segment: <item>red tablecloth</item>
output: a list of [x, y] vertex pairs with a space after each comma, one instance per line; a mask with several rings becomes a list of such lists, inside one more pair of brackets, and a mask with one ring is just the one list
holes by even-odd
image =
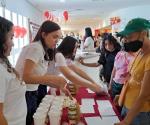
[[[99, 109], [98, 111], [98, 106], [96, 100], [108, 100], [110, 101], [115, 112], [119, 119], [121, 120], [120, 114], [119, 113], [113, 103], [110, 97], [104, 95], [102, 96], [98, 96], [94, 93], [87, 93], [89, 92], [85, 89], [87, 88], [82, 88], [84, 87], [80, 88], [75, 98], [76, 98], [79, 104], [81, 105], [81, 99], [86, 98], [94, 98], [95, 102], [95, 105], [93, 106], [95, 111], [95, 113], [91, 113], [81, 114], [81, 121], [85, 123], [85, 125], [87, 125], [85, 120], [84, 117], [91, 117], [100, 116]], [[63, 110], [63, 114], [62, 118], [61, 123], [66, 122], [68, 122], [68, 118], [67, 111], [66, 109]], [[59, 92], [56, 93], [59, 95]]]

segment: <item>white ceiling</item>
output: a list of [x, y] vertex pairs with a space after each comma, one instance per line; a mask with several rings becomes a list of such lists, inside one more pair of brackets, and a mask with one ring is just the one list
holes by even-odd
[[[95, 23], [101, 21], [101, 20], [112, 12], [122, 8], [126, 8], [127, 7], [141, 5], [150, 4], [150, 0], [25, 0], [27, 1], [42, 12], [43, 12], [46, 10], [48, 10], [58, 16], [63, 13], [64, 10], [67, 10], [69, 14], [69, 20], [67, 23], [61, 22], [60, 24], [64, 26], [65, 24], [65, 28], [72, 28], [72, 30], [78, 30], [79, 28], [83, 28], [89, 25], [95, 25]], [[61, 2], [64, 1], [66, 2]]]

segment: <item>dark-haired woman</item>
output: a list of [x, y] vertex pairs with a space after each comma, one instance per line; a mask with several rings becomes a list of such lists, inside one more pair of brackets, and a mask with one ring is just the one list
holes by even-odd
[[14, 44], [13, 43], [13, 38], [14, 34], [13, 29], [13, 23], [2, 17], [0, 17], [0, 125], [25, 125], [27, 109], [26, 105], [25, 96], [26, 87], [20, 79], [19, 81], [19, 77], [16, 71], [11, 65], [7, 57], [9, 56], [12, 48]]
[[109, 83], [110, 81], [112, 69], [113, 69], [114, 61], [116, 55], [120, 49], [121, 48], [120, 45], [115, 38], [111, 35], [107, 35], [103, 40], [102, 49], [102, 51], [99, 59], [98, 62], [94, 63], [85, 63], [82, 58], [80, 58], [79, 62], [83, 65], [90, 67], [97, 67], [101, 65], [103, 66], [103, 72], [102, 72], [104, 79], [105, 82]]
[[[94, 92], [99, 93], [103, 91], [101, 87], [95, 83], [96, 82], [92, 79], [83, 71], [77, 66], [76, 66], [73, 62], [76, 52], [78, 45], [77, 43], [77, 39], [73, 38], [74, 37], [66, 36], [58, 47], [57, 50], [55, 57], [55, 61], [56, 71], [57, 69], [58, 73], [62, 73], [68, 80], [77, 85], [86, 87], [94, 91]], [[51, 65], [50, 65], [48, 70], [48, 72], [50, 68], [51, 70]]]
[[92, 31], [90, 27], [86, 27], [88, 28], [85, 28], [85, 40], [83, 48], [85, 51], [93, 51], [94, 49], [94, 39], [92, 33]]
[[66, 81], [64, 78], [57, 76], [52, 75], [48, 75], [46, 74], [48, 66], [48, 61], [50, 61], [53, 57], [53, 50], [55, 47], [57, 42], [61, 35], [61, 31], [59, 25], [53, 22], [49, 21], [45, 21], [41, 26], [33, 42], [30, 44], [24, 47], [21, 53], [16, 65], [16, 69], [19, 73], [23, 80], [26, 82], [27, 86], [26, 96], [27, 106], [28, 111], [27, 114], [26, 125], [31, 125], [33, 121], [33, 115], [37, 108], [37, 92], [38, 86], [39, 84], [53, 86], [58, 88], [63, 89], [66, 83]]

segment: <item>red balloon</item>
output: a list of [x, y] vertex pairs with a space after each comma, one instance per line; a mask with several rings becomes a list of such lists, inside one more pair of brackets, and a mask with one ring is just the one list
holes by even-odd
[[14, 31], [14, 35], [16, 39], [17, 38], [21, 37], [22, 38], [26, 35], [27, 31], [24, 27], [16, 26], [13, 27]]
[[69, 20], [68, 19], [68, 11], [64, 11], [63, 14], [65, 21]]
[[45, 17], [48, 18], [49, 18], [49, 14], [50, 16], [49, 11], [45, 11], [44, 14]]
[[17, 38], [20, 36], [21, 30], [19, 26], [14, 26], [14, 36]]
[[48, 18], [51, 22], [52, 20], [52, 18], [53, 14], [51, 13], [49, 13], [49, 18]]
[[21, 30], [20, 37], [22, 38], [26, 35], [27, 31], [24, 27], [20, 28]]

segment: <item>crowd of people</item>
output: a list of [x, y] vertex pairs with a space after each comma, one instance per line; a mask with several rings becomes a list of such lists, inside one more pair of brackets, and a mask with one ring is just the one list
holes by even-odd
[[[14, 44], [13, 39], [14, 34], [12, 22], [0, 16], [0, 89], [0, 125], [33, 125], [33, 116], [41, 100], [47, 93], [47, 86], [58, 88], [67, 95], [71, 95], [67, 87], [68, 80], [79, 87], [87, 87], [99, 95], [105, 93], [104, 89], [89, 76], [89, 75], [73, 63], [78, 45], [78, 40], [70, 36], [65, 37], [56, 49], [56, 45], [62, 34], [60, 26], [54, 22], [50, 21], [44, 21], [37, 33], [33, 42], [23, 47], [15, 67], [13, 68], [8, 59]], [[102, 42], [99, 45], [100, 56], [97, 62], [90, 63], [86, 62], [80, 57], [79, 62], [86, 66], [95, 67], [101, 66], [100, 75], [101, 80], [106, 83], [109, 90], [109, 93], [113, 100], [122, 99], [122, 105], [120, 105], [121, 111], [121, 115], [123, 119], [120, 123], [115, 123], [115, 125], [150, 125], [150, 83], [149, 85], [150, 77], [150, 41], [148, 31], [150, 28], [150, 21], [142, 18], [137, 18], [130, 20], [123, 31], [118, 33], [118, 35], [121, 39], [122, 44], [119, 43], [115, 37], [110, 34], [105, 34], [101, 39]], [[86, 50], [91, 51], [94, 47], [93, 36], [89, 27], [85, 29], [86, 33], [85, 41], [82, 47]], [[64, 77], [60, 76], [62, 73]]]

